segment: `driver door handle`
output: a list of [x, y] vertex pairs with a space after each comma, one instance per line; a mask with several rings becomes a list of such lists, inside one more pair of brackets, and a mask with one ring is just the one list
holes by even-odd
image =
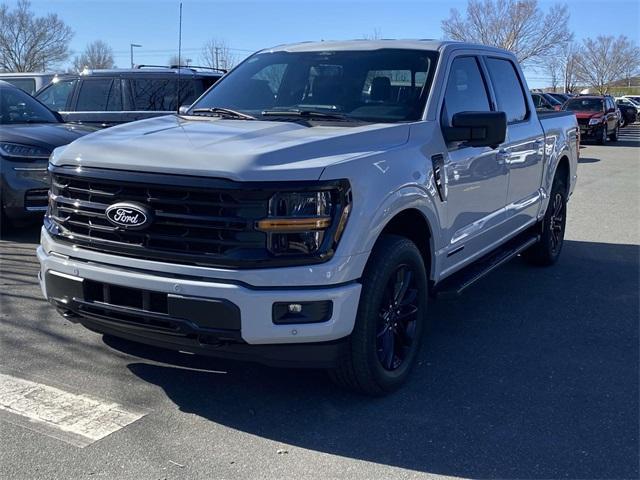
[[499, 149], [496, 154], [496, 160], [499, 165], [504, 165], [508, 163], [511, 156], [510, 152], [508, 150], [504, 149]]

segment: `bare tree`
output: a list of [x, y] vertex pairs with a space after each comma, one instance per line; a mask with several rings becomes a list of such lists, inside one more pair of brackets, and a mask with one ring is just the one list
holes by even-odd
[[575, 43], [569, 43], [560, 53], [562, 61], [562, 73], [565, 93], [574, 93], [577, 88], [578, 79], [577, 75], [579, 56], [579, 49]]
[[561, 80], [563, 67], [562, 63], [562, 59], [558, 56], [554, 55], [548, 59], [545, 63], [545, 69], [549, 77], [549, 78], [553, 92], [557, 92], [557, 89]]
[[537, 0], [469, 0], [464, 16], [456, 9], [451, 9], [449, 18], [442, 21], [441, 25], [446, 37], [455, 40], [465, 41], [500, 47], [512, 51], [523, 65], [538, 64], [555, 53], [573, 38], [568, 26], [569, 15], [566, 5], [552, 5], [545, 14], [539, 7]]
[[201, 55], [204, 66], [223, 69], [227, 70], [232, 68], [236, 62], [236, 57], [232, 53], [228, 44], [225, 40], [213, 38], [207, 41], [203, 47]]
[[580, 81], [593, 88], [601, 94], [608, 93], [614, 82], [629, 78], [632, 72], [637, 72], [640, 67], [640, 49], [625, 36], [616, 37], [610, 36], [599, 36], [595, 39], [591, 38], [584, 39], [582, 47], [577, 58], [577, 75]]
[[30, 2], [26, 0], [19, 0], [14, 9], [10, 10], [8, 5], [0, 3], [0, 70], [20, 72], [38, 71], [65, 61], [69, 56], [69, 44], [74, 33], [56, 14], [48, 14], [42, 17], [36, 17], [30, 8]]
[[380, 28], [376, 27], [370, 32], [372, 33], [366, 34], [362, 37], [367, 40], [378, 40], [382, 38], [382, 32]]
[[171, 66], [175, 66], [179, 65], [184, 66], [188, 66], [194, 61], [190, 58], [186, 58], [184, 55], [180, 57], [176, 54], [175, 54], [171, 56], [170, 56], [168, 61], [168, 65]]
[[570, 93], [575, 90], [577, 81], [576, 72], [578, 55], [577, 46], [573, 43], [568, 43], [565, 47], [561, 49], [555, 54], [547, 58], [544, 62], [543, 66], [549, 78], [549, 80], [554, 93], [561, 85], [565, 93]]
[[91, 69], [109, 69], [114, 67], [114, 62], [113, 51], [111, 47], [100, 39], [87, 45], [84, 51], [81, 55], [75, 57], [73, 63], [75, 71], [81, 71], [86, 68]]

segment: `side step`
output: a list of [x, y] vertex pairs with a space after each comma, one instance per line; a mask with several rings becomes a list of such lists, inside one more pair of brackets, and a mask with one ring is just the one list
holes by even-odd
[[435, 285], [434, 294], [437, 298], [453, 298], [459, 296], [464, 290], [489, 273], [498, 267], [511, 259], [540, 240], [540, 235], [529, 230], [520, 234], [495, 250], [477, 260], [463, 269], [446, 278], [441, 282]]

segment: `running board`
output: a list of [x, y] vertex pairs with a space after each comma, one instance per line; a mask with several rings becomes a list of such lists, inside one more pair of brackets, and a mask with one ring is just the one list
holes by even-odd
[[539, 241], [540, 236], [528, 230], [510, 240], [506, 243], [490, 253], [482, 257], [463, 269], [446, 278], [441, 282], [435, 285], [434, 289], [434, 293], [437, 298], [454, 298], [458, 296], [466, 289], [477, 281], [501, 265], [505, 263]]

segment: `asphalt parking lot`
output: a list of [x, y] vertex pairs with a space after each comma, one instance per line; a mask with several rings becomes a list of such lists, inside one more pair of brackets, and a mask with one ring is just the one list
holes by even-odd
[[578, 185], [569, 205], [568, 236], [560, 262], [552, 269], [531, 268], [518, 259], [493, 273], [458, 300], [432, 302], [431, 311], [434, 324], [410, 382], [400, 392], [383, 399], [362, 398], [336, 390], [322, 372], [281, 370], [170, 353], [100, 336], [62, 319], [42, 298], [36, 279], [38, 227], [23, 229], [0, 243], [0, 375], [53, 387], [79, 398], [89, 397], [121, 405], [139, 418], [81, 449], [68, 435], [55, 433], [0, 408], [0, 477], [13, 479], [58, 478], [180, 479], [185, 478], [415, 478], [444, 476], [483, 478], [638, 478], [639, 424], [639, 365], [640, 125], [624, 128], [620, 141], [603, 147], [588, 145], [581, 150]]

